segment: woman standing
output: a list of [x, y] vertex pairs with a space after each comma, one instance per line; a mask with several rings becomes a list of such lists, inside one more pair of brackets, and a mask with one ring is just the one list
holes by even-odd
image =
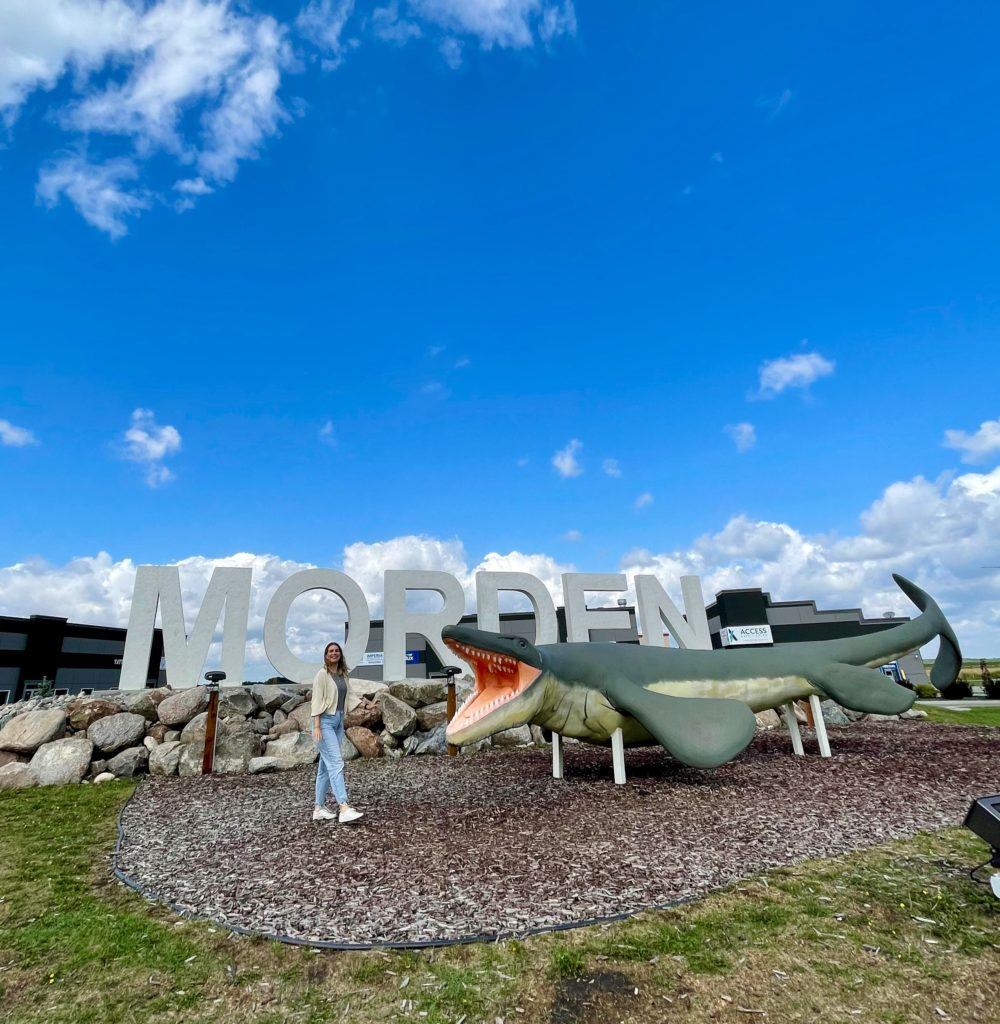
[[[346, 708], [348, 669], [339, 643], [330, 642], [324, 652], [324, 667], [319, 670], [313, 681], [311, 709], [313, 736], [318, 746], [320, 756], [316, 782], [313, 820], [331, 820], [337, 817], [340, 823], [354, 822], [362, 817], [362, 813], [350, 806], [344, 779], [344, 765], [341, 748], [344, 733], [343, 720]], [[328, 791], [332, 791], [339, 804], [339, 817], [325, 806]]]

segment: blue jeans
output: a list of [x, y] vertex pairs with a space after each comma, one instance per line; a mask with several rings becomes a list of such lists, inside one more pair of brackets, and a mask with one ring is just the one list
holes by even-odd
[[319, 761], [315, 792], [315, 806], [319, 807], [324, 806], [328, 791], [332, 791], [338, 803], [343, 804], [349, 802], [344, 777], [344, 764], [341, 748], [341, 742], [344, 738], [343, 717], [341, 712], [319, 715], [321, 738], [318, 743]]

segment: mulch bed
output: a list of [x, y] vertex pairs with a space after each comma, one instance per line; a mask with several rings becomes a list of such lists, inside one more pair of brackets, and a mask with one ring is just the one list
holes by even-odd
[[548, 750], [491, 751], [476, 755], [351, 762], [346, 771], [352, 802], [366, 813], [361, 823], [348, 826], [310, 821], [315, 768], [264, 776], [150, 779], [138, 790], [122, 816], [123, 840], [117, 864], [146, 894], [222, 924], [301, 939], [353, 943], [413, 943], [521, 933], [630, 912], [696, 895], [766, 869], [811, 857], [835, 855], [961, 821], [972, 796], [1000, 790], [1000, 731], [919, 723], [879, 723], [830, 730], [834, 757], [794, 757], [784, 732], [760, 734], [739, 759], [709, 773], [688, 769], [654, 748], [627, 751], [628, 785], [612, 785], [610, 749], [567, 745], [565, 781], [553, 781]]

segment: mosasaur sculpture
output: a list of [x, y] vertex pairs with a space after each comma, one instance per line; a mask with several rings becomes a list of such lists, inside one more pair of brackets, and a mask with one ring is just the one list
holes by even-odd
[[956, 679], [962, 659], [954, 632], [934, 600], [913, 583], [895, 574], [893, 579], [922, 612], [915, 620], [876, 633], [848, 639], [784, 644], [777, 647], [702, 651], [608, 643], [564, 643], [535, 646], [521, 638], [511, 638], [469, 627], [450, 626], [441, 631], [444, 643], [475, 670], [475, 690], [447, 726], [447, 742], [461, 746], [516, 726], [533, 723], [565, 736], [597, 744], [608, 744], [614, 731], [621, 728], [626, 746], [659, 743], [675, 758], [697, 768], [712, 768], [733, 758], [747, 746], [755, 731], [754, 713], [817, 694], [859, 713], [898, 714], [912, 706], [916, 694], [870, 666], [888, 663], [939, 636], [940, 648], [930, 676], [936, 688], [943, 689]]

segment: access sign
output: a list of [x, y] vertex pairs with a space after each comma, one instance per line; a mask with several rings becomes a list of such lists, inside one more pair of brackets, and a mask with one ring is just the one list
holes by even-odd
[[751, 645], [774, 644], [770, 626], [766, 624], [756, 624], [754, 625], [732, 626], [723, 626], [720, 632], [720, 639], [723, 647]]

